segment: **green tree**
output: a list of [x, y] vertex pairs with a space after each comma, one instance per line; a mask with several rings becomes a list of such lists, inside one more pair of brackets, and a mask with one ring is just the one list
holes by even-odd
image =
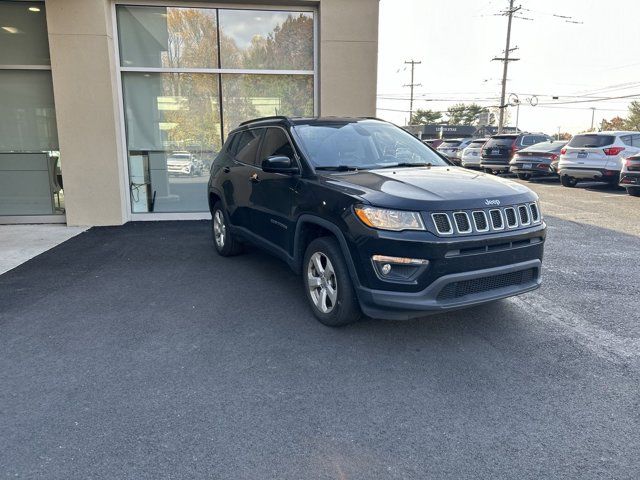
[[640, 130], [640, 101], [633, 101], [629, 106], [629, 111], [628, 116], [625, 122], [625, 128], [632, 130]]
[[410, 125], [422, 125], [436, 123], [442, 121], [442, 113], [428, 109], [417, 109], [413, 114], [410, 120]]
[[486, 107], [483, 107], [475, 103], [467, 104], [463, 103], [459, 103], [452, 106], [447, 109], [448, 123], [455, 125], [477, 125], [478, 121], [478, 116], [479, 114], [487, 111]]

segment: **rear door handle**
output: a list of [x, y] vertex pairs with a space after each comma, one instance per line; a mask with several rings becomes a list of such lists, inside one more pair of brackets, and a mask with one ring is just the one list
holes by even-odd
[[257, 173], [253, 173], [250, 177], [250, 181], [256, 183], [260, 181], [260, 180]]

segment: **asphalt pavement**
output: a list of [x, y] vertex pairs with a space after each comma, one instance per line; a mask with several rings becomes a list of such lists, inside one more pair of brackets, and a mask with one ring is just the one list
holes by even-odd
[[88, 230], [0, 277], [0, 478], [57, 479], [175, 479], [198, 478], [225, 479], [560, 479], [636, 479], [640, 477], [640, 296], [639, 237], [619, 226], [631, 220], [616, 217], [611, 229], [599, 219], [572, 220], [570, 208], [599, 210], [600, 204], [573, 201], [586, 193], [602, 202], [610, 190], [574, 190], [560, 214], [544, 202], [557, 202], [567, 189], [546, 183], [532, 186], [541, 192], [549, 230], [541, 290], [473, 309], [406, 322], [366, 321], [341, 329], [327, 328], [315, 321], [306, 305], [300, 280], [281, 262], [254, 248], [236, 258], [219, 258], [212, 249], [208, 222], [151, 222]]

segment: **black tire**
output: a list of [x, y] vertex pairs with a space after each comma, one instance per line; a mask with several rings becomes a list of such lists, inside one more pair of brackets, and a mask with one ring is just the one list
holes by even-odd
[[568, 175], [561, 175], [560, 179], [562, 186], [566, 187], [570, 187], [572, 188], [576, 186], [577, 185], [577, 181], [575, 178], [567, 176]]
[[493, 173], [491, 169], [487, 168], [484, 168], [482, 169], [484, 173], [488, 174], [492, 174]]
[[640, 187], [626, 187], [626, 190], [629, 195], [636, 197], [640, 197]]
[[523, 173], [518, 173], [517, 175], [518, 179], [523, 180], [530, 180], [532, 176], [531, 174]]
[[[304, 291], [314, 315], [322, 324], [332, 327], [338, 327], [350, 324], [358, 321], [362, 315], [345, 260], [337, 241], [331, 237], [321, 237], [312, 241], [308, 246], [305, 253], [302, 268]], [[309, 284], [314, 277], [321, 283], [313, 287]], [[316, 267], [315, 260], [320, 260], [322, 268], [320, 272]], [[331, 301], [331, 288], [335, 293], [335, 303]], [[326, 312], [322, 310], [319, 304], [329, 308]], [[321, 263], [327, 259], [329, 263]], [[324, 296], [321, 294], [324, 289]]]
[[[211, 227], [213, 243], [218, 254], [222, 256], [233, 256], [239, 254], [242, 250], [242, 244], [232, 236], [229, 226], [230, 225], [227, 214], [221, 202], [219, 200], [214, 206], [212, 213], [212, 218]], [[222, 222], [222, 224], [217, 224], [217, 222]]]

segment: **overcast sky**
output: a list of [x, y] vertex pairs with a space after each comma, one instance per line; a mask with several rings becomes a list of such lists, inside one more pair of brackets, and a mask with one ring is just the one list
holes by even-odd
[[[510, 63], [507, 92], [517, 93], [521, 101], [519, 127], [526, 130], [556, 133], [559, 129], [573, 133], [590, 128], [592, 107], [596, 107], [595, 122], [626, 114], [629, 98], [594, 102], [592, 97], [609, 97], [635, 94], [640, 95], [640, 0], [523, 0], [514, 4], [524, 7], [518, 15], [534, 20], [514, 19], [511, 45], [520, 47], [512, 56], [522, 60]], [[499, 104], [502, 63], [490, 59], [502, 55], [505, 45], [507, 17], [493, 15], [508, 7], [508, 0], [380, 0], [380, 11], [377, 116], [403, 125], [408, 117], [409, 89], [402, 86], [410, 82], [410, 68], [402, 62], [413, 59], [423, 62], [415, 67], [415, 82], [423, 85], [416, 88], [414, 108], [428, 108], [442, 110], [459, 101], [480, 103], [487, 106]], [[537, 95], [538, 107], [529, 106], [527, 100], [533, 94]], [[512, 107], [510, 124], [515, 124], [516, 111]], [[554, 15], [571, 16], [575, 24]], [[584, 103], [560, 104], [579, 100], [588, 101]], [[552, 100], [551, 96], [560, 96], [559, 100]], [[447, 101], [427, 101], [441, 98]]]

